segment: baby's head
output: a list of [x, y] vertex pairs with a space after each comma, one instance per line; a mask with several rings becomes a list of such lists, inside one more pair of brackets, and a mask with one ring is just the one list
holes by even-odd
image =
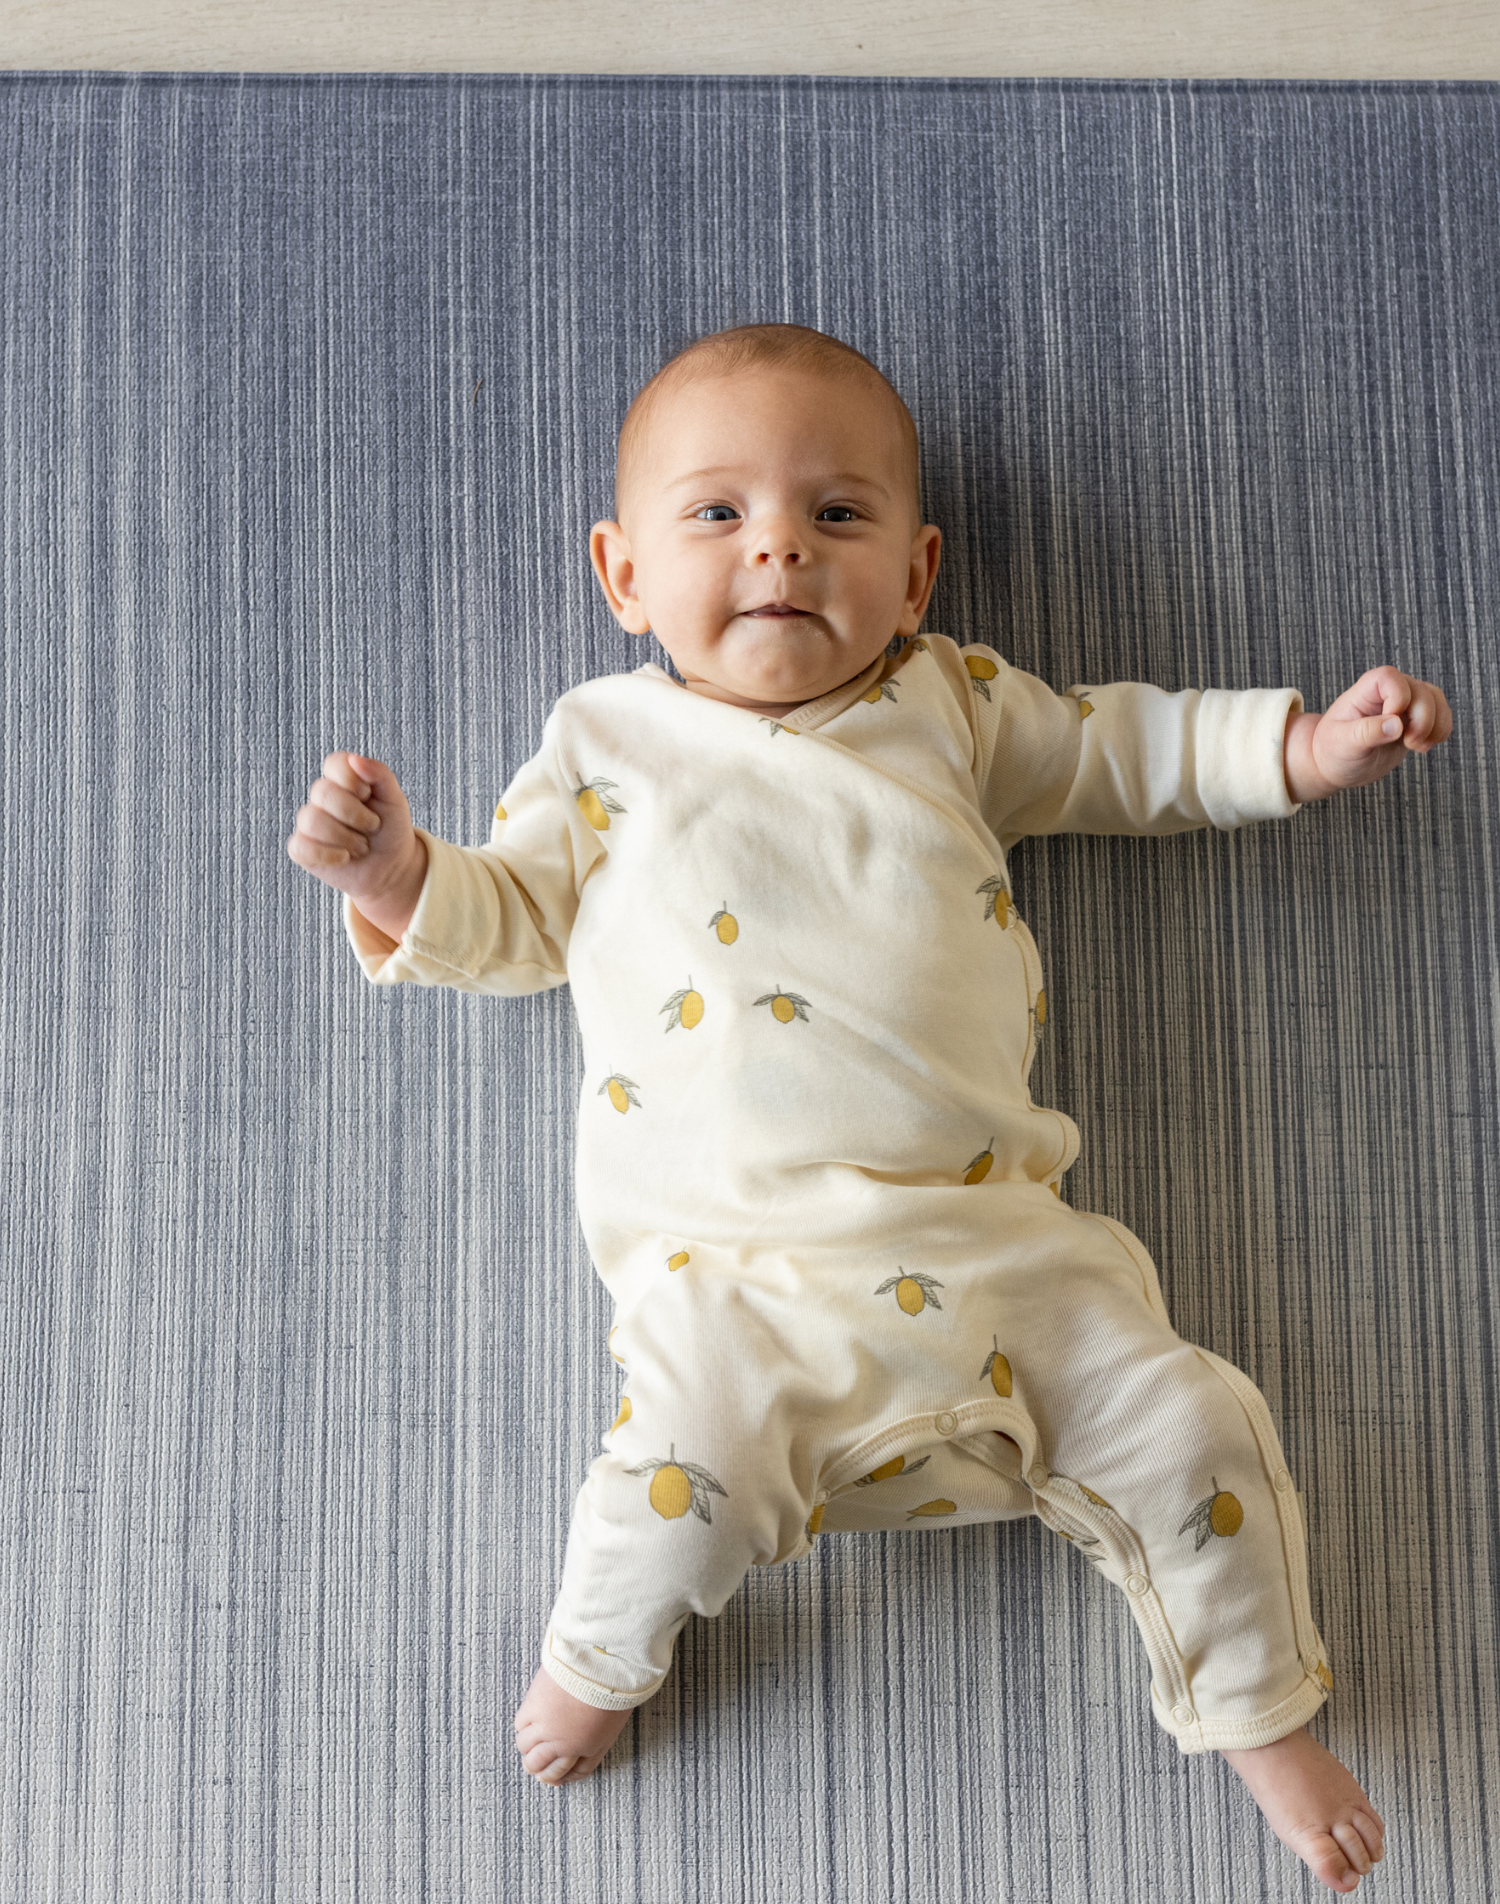
[[[635, 396], [619, 433], [615, 520], [594, 524], [589, 552], [612, 611], [627, 630], [655, 635], [692, 691], [774, 715], [821, 695], [863, 671], [894, 637], [917, 632], [937, 573], [942, 532], [920, 520], [917, 434], [906, 405], [874, 365], [847, 345], [801, 325], [748, 325], [702, 337], [671, 359]], [[802, 612], [790, 615], [759, 612], [778, 602]]]

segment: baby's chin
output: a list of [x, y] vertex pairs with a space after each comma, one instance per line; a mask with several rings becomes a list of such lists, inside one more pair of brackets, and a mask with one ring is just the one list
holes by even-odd
[[778, 620], [770, 625], [774, 632], [763, 633], [752, 627], [743, 638], [736, 627], [709, 657], [676, 663], [685, 680], [713, 698], [760, 707], [799, 705], [828, 692], [864, 670], [871, 660], [834, 642], [821, 622], [814, 620], [796, 622]]

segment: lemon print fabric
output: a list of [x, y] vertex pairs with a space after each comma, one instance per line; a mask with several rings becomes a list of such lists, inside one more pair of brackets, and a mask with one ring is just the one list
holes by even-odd
[[620, 1408], [616, 1418], [611, 1424], [610, 1433], [614, 1432], [631, 1419], [632, 1413], [632, 1405], [629, 1396], [622, 1396]]
[[897, 697], [894, 686], [890, 681], [878, 683], [860, 697], [863, 702], [874, 704], [885, 698], [896, 703]]
[[988, 1377], [995, 1394], [1004, 1398], [1012, 1396], [1012, 1372], [1007, 1358], [998, 1350], [998, 1337], [991, 1337], [995, 1347], [980, 1370], [980, 1380]]
[[986, 1146], [970, 1160], [965, 1169], [963, 1180], [965, 1184], [981, 1183], [988, 1174], [994, 1162], [993, 1147], [993, 1134], [987, 1141]]
[[503, 822], [508, 817], [505, 809], [502, 803], [497, 802], [494, 812], [494, 820]]
[[935, 1293], [943, 1284], [926, 1275], [902, 1272], [881, 1284], [873, 1293], [882, 1295], [894, 1290], [899, 1307], [908, 1315], [915, 1316], [927, 1306], [940, 1310], [942, 1306]]
[[808, 1023], [809, 1001], [797, 994], [778, 989], [760, 997], [754, 1001], [755, 1006], [769, 1005], [773, 1016], [783, 1024], [791, 1023], [794, 1017]]
[[988, 683], [996, 677], [998, 670], [995, 663], [987, 657], [980, 655], [965, 655], [964, 659], [966, 668], [976, 690], [987, 701], [992, 700]]
[[1068, 690], [1068, 698], [1074, 698], [1078, 700], [1081, 718], [1086, 718], [1094, 711], [1093, 704], [1085, 697], [1094, 690], [1084, 687], [1075, 687]]
[[715, 930], [719, 941], [726, 945], [734, 943], [738, 936], [739, 928], [737, 919], [728, 909], [726, 900], [725, 906], [715, 913], [708, 923], [709, 927]]
[[987, 879], [976, 889], [976, 894], [986, 894], [985, 921], [993, 915], [1001, 929], [1007, 928], [1016, 911], [1013, 900], [1002, 878], [997, 875]]
[[1243, 1507], [1233, 1493], [1219, 1490], [1215, 1476], [1212, 1493], [1197, 1504], [1179, 1529], [1177, 1534], [1182, 1535], [1196, 1528], [1195, 1552], [1199, 1551], [1211, 1537], [1229, 1538], [1238, 1533], [1243, 1522]]
[[796, 731], [769, 717], [760, 717], [761, 721], [769, 726], [772, 739], [781, 732], [785, 732], [795, 735]]
[[633, 1081], [617, 1073], [612, 1073], [602, 1083], [596, 1095], [603, 1095], [607, 1090], [611, 1105], [623, 1115], [631, 1105], [640, 1108], [640, 1099], [634, 1094], [638, 1088]]
[[581, 784], [573, 790], [576, 802], [590, 825], [600, 831], [609, 830], [611, 813], [622, 813], [627, 810], [611, 796], [616, 782], [600, 777]]
[[905, 1455], [898, 1455], [856, 1481], [855, 1486], [865, 1487], [903, 1475], [913, 1474], [926, 1465], [932, 1457], [925, 1455], [908, 1466]]
[[1047, 1005], [1045, 989], [1038, 990], [1035, 1003], [1031, 1008], [1031, 1014], [1035, 1028], [1038, 1034], [1045, 1028], [1047, 1020]]
[[675, 1272], [687, 1265], [690, 1260], [690, 1256], [688, 1250], [682, 1249], [674, 1253], [666, 1259], [666, 1267], [669, 1272]]
[[693, 987], [690, 973], [688, 987], [675, 992], [659, 1010], [672, 1013], [665, 1030], [669, 1031], [679, 1025], [689, 1029], [696, 1027], [702, 1019], [705, 1004], [700, 993]]
[[671, 1443], [668, 1459], [650, 1458], [624, 1472], [633, 1477], [653, 1476], [648, 1495], [650, 1506], [663, 1520], [681, 1519], [689, 1510], [707, 1525], [712, 1521], [709, 1503], [710, 1493], [728, 1499], [727, 1490], [705, 1468], [688, 1461], [678, 1462], [675, 1456], [675, 1443]]
[[939, 1497], [914, 1507], [908, 1510], [908, 1518], [923, 1517], [937, 1517], [951, 1514], [957, 1511], [957, 1503], [947, 1498]]

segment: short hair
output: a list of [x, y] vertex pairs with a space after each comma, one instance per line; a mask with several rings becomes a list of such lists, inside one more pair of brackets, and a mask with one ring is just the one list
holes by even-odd
[[755, 366], [785, 366], [837, 379], [874, 381], [894, 410], [902, 440], [905, 469], [916, 526], [922, 522], [918, 436], [911, 414], [897, 390], [871, 360], [843, 341], [805, 326], [780, 322], [742, 325], [698, 337], [668, 359], [638, 391], [626, 411], [618, 436], [615, 483], [616, 518], [642, 459], [649, 424], [664, 392], [692, 380], [728, 374]]

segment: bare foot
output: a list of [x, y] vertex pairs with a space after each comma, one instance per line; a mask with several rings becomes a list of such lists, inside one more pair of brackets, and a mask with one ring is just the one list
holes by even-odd
[[600, 1710], [573, 1697], [539, 1667], [515, 1716], [516, 1743], [525, 1769], [545, 1785], [558, 1786], [592, 1774], [634, 1710]]
[[1351, 1893], [1383, 1856], [1383, 1823], [1350, 1772], [1305, 1730], [1298, 1730], [1262, 1748], [1223, 1751], [1221, 1755], [1237, 1771], [1280, 1840], [1302, 1859], [1325, 1886], [1338, 1893]]

